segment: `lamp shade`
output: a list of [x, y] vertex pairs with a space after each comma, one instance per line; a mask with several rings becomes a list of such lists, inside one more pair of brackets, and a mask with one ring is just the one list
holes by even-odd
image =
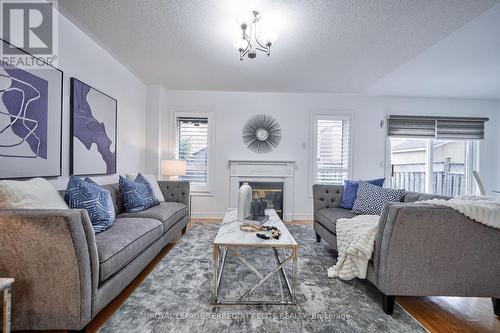
[[162, 175], [175, 176], [182, 176], [186, 175], [186, 161], [184, 160], [162, 160], [161, 163], [161, 173]]

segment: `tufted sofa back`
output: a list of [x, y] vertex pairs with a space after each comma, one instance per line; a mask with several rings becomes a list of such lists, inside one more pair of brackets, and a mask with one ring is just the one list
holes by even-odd
[[[166, 202], [178, 202], [186, 204], [187, 207], [190, 207], [190, 186], [189, 182], [183, 181], [159, 181], [158, 183], [163, 194]], [[110, 191], [114, 206], [116, 214], [117, 215], [121, 214], [124, 210], [123, 205], [119, 191], [119, 184], [116, 183], [112, 184], [102, 185], [103, 188]], [[59, 191], [60, 195], [64, 197], [65, 190]]]
[[[344, 187], [343, 185], [321, 185], [317, 184], [313, 186], [313, 194], [314, 216], [316, 220], [316, 212], [324, 208], [335, 208], [340, 207], [341, 200]], [[402, 199], [402, 202], [409, 203], [417, 201], [428, 200], [436, 198], [441, 199], [450, 199], [449, 197], [415, 192], [406, 192]]]
[[321, 209], [326, 208], [332, 208], [339, 207], [341, 202], [342, 195], [344, 187], [343, 185], [326, 185], [315, 184], [313, 187], [313, 203], [315, 212]]

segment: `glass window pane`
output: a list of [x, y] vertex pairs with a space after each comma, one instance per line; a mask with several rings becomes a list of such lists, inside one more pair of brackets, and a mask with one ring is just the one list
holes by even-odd
[[431, 193], [452, 197], [465, 194], [466, 174], [466, 141], [448, 140], [433, 140], [433, 172], [431, 181], [432, 187]]
[[329, 116], [325, 116], [325, 118], [317, 118], [315, 123], [316, 133], [315, 170], [315, 183], [326, 184], [342, 184], [344, 180], [348, 178], [349, 158], [349, 120]]
[[391, 138], [390, 142], [391, 150], [391, 177], [390, 186], [393, 188], [404, 189], [408, 191], [425, 192], [425, 181], [427, 154], [426, 149], [427, 139], [397, 138]]
[[178, 117], [177, 122], [176, 144], [177, 148], [177, 158], [181, 160], [186, 160], [186, 175], [179, 178], [182, 180], [188, 181], [194, 185], [207, 185], [208, 181], [208, 118]]

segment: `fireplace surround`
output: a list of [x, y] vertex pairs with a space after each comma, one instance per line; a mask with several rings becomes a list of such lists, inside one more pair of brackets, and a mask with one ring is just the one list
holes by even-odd
[[[293, 217], [293, 191], [294, 177], [295, 161], [277, 161], [273, 160], [261, 161], [239, 160], [229, 160], [230, 176], [230, 207], [237, 207], [238, 195], [238, 190], [242, 182], [255, 183], [257, 185], [254, 190], [258, 188], [266, 190], [275, 190], [281, 186], [282, 212], [276, 211], [284, 221], [292, 221]], [[268, 200], [278, 199], [273, 196], [269, 195]]]

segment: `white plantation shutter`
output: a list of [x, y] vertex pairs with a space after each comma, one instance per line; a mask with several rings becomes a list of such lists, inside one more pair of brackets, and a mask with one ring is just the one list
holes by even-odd
[[181, 160], [186, 160], [186, 176], [180, 176], [181, 180], [185, 180], [194, 185], [208, 185], [208, 125], [208, 118], [200, 117], [176, 117], [176, 136], [177, 158]]
[[344, 180], [348, 178], [349, 166], [349, 158], [350, 154], [349, 147], [349, 117], [345, 116], [317, 116], [315, 120], [315, 137], [314, 182], [320, 184], [342, 184]]

